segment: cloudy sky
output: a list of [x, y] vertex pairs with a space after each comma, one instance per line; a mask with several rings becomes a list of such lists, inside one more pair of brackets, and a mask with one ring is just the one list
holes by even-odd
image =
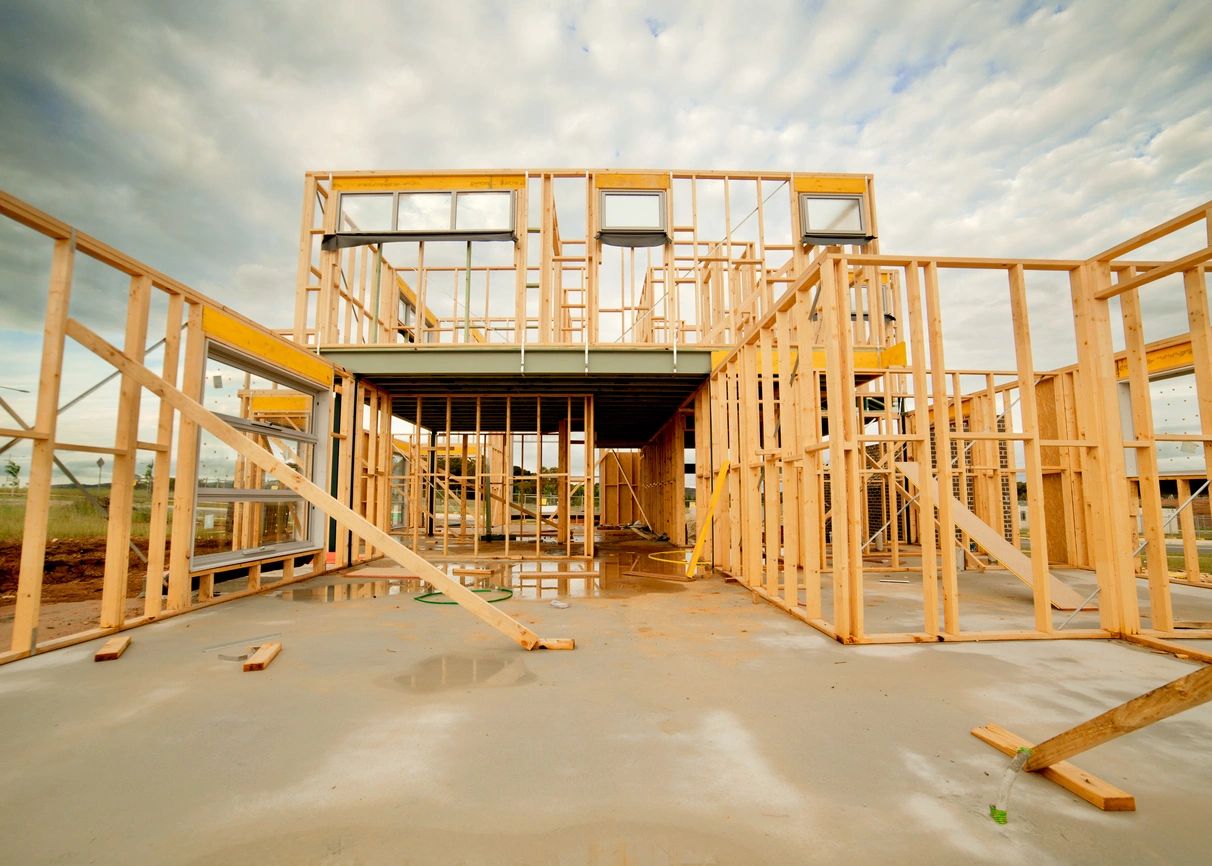
[[[270, 325], [290, 324], [302, 173], [308, 169], [571, 166], [858, 171], [876, 174], [884, 251], [981, 255], [1086, 256], [1212, 196], [1212, 21], [1206, 2], [903, 2], [709, 3], [247, 2], [77, 2], [5, 0], [0, 39], [0, 186]], [[0, 330], [0, 361], [14, 382], [33, 372], [29, 336], [40, 314], [21, 266], [22, 243], [0, 232]], [[984, 362], [980, 338], [957, 331], [948, 344], [950, 365]], [[77, 301], [107, 310], [114, 292], [97, 287]]]

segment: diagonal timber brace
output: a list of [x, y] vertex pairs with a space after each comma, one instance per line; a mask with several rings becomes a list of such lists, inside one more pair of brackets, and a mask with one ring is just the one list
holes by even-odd
[[1106, 811], [1133, 811], [1136, 802], [1130, 795], [1068, 763], [1067, 759], [1107, 742], [1182, 712], [1212, 701], [1212, 666], [1205, 666], [1123, 703], [1034, 746], [1014, 733], [992, 724], [973, 729], [971, 734], [1006, 754], [1014, 754], [1023, 749], [1029, 750], [1029, 756], [1021, 769], [1028, 772], [1037, 772]]
[[[960, 500], [952, 495], [950, 502], [955, 524], [1013, 575], [1029, 586], [1034, 586], [1033, 561], [1008, 542], [995, 530], [979, 518]], [[1077, 592], [1050, 572], [1046, 572], [1049, 602], [1052, 607], [1061, 610], [1095, 609], [1086, 607], [1085, 602]], [[896, 468], [911, 484], [919, 489], [925, 484], [930, 486], [932, 499], [937, 502], [941, 496], [939, 482], [929, 470], [925, 472], [923, 479], [919, 464], [915, 462], [896, 462]], [[1033, 556], [1046, 557], [1046, 552], [1033, 550]]]
[[206, 430], [308, 501], [351, 533], [384, 552], [388, 557], [414, 573], [485, 623], [495, 628], [525, 649], [573, 649], [573, 639], [544, 639], [479, 596], [340, 502], [163, 379], [116, 348], [76, 320], [68, 319], [65, 332], [82, 345], [178, 410], [182, 416]]

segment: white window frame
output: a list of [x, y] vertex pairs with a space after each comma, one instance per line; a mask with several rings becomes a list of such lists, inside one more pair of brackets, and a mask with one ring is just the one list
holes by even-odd
[[[599, 190], [599, 230], [605, 232], [668, 233], [667, 210], [665, 190], [661, 189], [652, 190], [648, 189], [612, 189], [604, 188]], [[643, 196], [657, 197], [659, 207], [659, 226], [630, 226], [610, 225], [605, 222], [606, 212], [606, 198], [612, 195]]]
[[[386, 191], [379, 190], [373, 191], [341, 192], [338, 203], [338, 227], [343, 223], [345, 198], [367, 195], [391, 195], [391, 228], [378, 230], [363, 230], [370, 234], [382, 233], [419, 234], [443, 234], [448, 233], [456, 237], [465, 234], [493, 232], [516, 232], [517, 214], [517, 190], [511, 189], [451, 190], [447, 189], [410, 189], [408, 190]], [[420, 229], [398, 229], [400, 197], [413, 194], [446, 195], [450, 198], [449, 219], [446, 228]], [[456, 229], [459, 196], [473, 196], [485, 194], [509, 195], [509, 214], [508, 225], [496, 227], [473, 229]]]
[[[812, 235], [832, 236], [850, 238], [868, 238], [866, 206], [866, 196], [861, 193], [820, 193], [800, 192], [799, 197], [799, 211], [801, 226], [801, 236]], [[860, 225], [858, 231], [817, 228], [810, 225], [808, 209], [811, 200], [855, 201], [858, 205], [859, 221]]]
[[[312, 444], [311, 466], [305, 477], [322, 487], [327, 485], [328, 446], [331, 411], [331, 392], [316, 383], [295, 376], [288, 371], [220, 342], [207, 339], [204, 348], [204, 357], [229, 365], [310, 396], [312, 401], [310, 430], [305, 432], [266, 423], [216, 414], [233, 427], [246, 432], [273, 432], [286, 439]], [[327, 542], [327, 516], [300, 495], [291, 490], [259, 490], [201, 487], [195, 477], [195, 501], [299, 501], [309, 506], [306, 538], [291, 542], [283, 542], [245, 550], [195, 555], [194, 550], [197, 522], [196, 515], [190, 530], [190, 572], [231, 567], [272, 556], [293, 554], [300, 555], [323, 549]], [[203, 430], [198, 428], [194, 443], [195, 455], [200, 456]]]

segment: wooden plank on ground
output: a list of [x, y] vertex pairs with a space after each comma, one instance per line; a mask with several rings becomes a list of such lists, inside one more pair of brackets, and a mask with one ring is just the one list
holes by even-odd
[[[1212, 664], [1212, 653], [1202, 651], [1195, 649], [1188, 644], [1181, 644], [1148, 635], [1140, 634], [1125, 636], [1128, 641], [1156, 650], [1173, 654], [1178, 657], [1203, 662], [1207, 664]], [[1187, 637], [1182, 635], [1178, 637]]]
[[1129, 700], [1034, 747], [1032, 756], [1024, 767], [1028, 770], [1033, 770], [1059, 762], [1101, 744], [1212, 700], [1212, 666], [1205, 666], [1191, 673]]
[[[955, 523], [1007, 570], [1029, 586], [1033, 585], [1031, 560], [973, 513], [958, 499], [951, 497], [951, 506]], [[1077, 592], [1049, 572], [1051, 595], [1051, 606], [1059, 610], [1077, 610], [1083, 600]], [[921, 490], [922, 482], [917, 462], [897, 462], [897, 469], [916, 487]], [[937, 483], [931, 476], [930, 481], [931, 494], [936, 498], [940, 495]], [[1086, 609], [1096, 609], [1091, 605]]]
[[104, 661], [115, 660], [121, 657], [131, 644], [131, 637], [128, 635], [120, 635], [112, 638], [104, 643], [96, 653], [94, 657], [94, 661], [99, 662]]
[[[1136, 805], [1134, 796], [1097, 777], [1090, 774], [1067, 762], [1063, 761], [1038, 770], [1040, 775], [1105, 811], [1135, 811]], [[979, 739], [1006, 755], [1013, 756], [1022, 748], [1032, 748], [1032, 744], [1023, 738], [995, 724], [975, 728], [970, 732]]]
[[243, 672], [258, 671], [263, 670], [268, 667], [282, 650], [281, 642], [273, 641], [255, 648], [255, 652], [243, 663]]

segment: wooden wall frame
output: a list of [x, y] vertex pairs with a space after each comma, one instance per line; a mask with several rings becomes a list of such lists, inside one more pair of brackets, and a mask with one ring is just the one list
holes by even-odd
[[[537, 532], [516, 554], [541, 558], [545, 526], [565, 556], [593, 557], [596, 523], [641, 521], [680, 545], [709, 532], [707, 559], [756, 594], [845, 644], [1120, 637], [1173, 650], [1175, 638], [1212, 638], [1175, 609], [1174, 585], [1204, 586], [1189, 513], [1177, 517], [1185, 553], [1179, 573], [1168, 566], [1157, 446], [1167, 442], [1192, 442], [1205, 453], [1205, 476], [1176, 479], [1184, 499], [1212, 479], [1212, 320], [1207, 307], [1208, 262], [1212, 257], [1212, 203], [1206, 203], [1086, 260], [884, 255], [876, 240], [862, 247], [799, 244], [798, 191], [861, 186], [870, 233], [877, 234], [873, 181], [868, 175], [538, 169], [500, 172], [312, 172], [305, 178], [294, 323], [286, 338], [9, 195], [0, 193], [0, 215], [45, 236], [52, 250], [36, 417], [0, 431], [9, 440], [31, 442], [32, 458], [13, 637], [6, 661], [302, 578], [295, 556], [250, 564], [245, 591], [213, 599], [214, 571], [191, 571], [188, 553], [194, 484], [168, 485], [172, 462], [181, 481], [198, 475], [190, 447], [204, 419], [188, 408], [199, 399], [207, 340], [220, 340], [312, 380], [332, 401], [324, 461], [334, 480], [342, 519], [332, 524], [335, 542], [309, 555], [310, 573], [367, 561], [431, 532], [436, 516], [421, 494], [441, 486], [458, 500], [459, 528], [444, 526], [439, 541], [463, 540], [475, 518], [490, 528], [516, 519], [512, 450], [526, 434], [550, 438], [556, 469], [539, 464], [536, 481], [558, 481], [553, 515], [531, 514]], [[544, 394], [541, 410], [557, 431], [538, 433], [507, 414], [504, 430], [393, 432], [392, 396], [315, 355], [318, 346], [450, 343], [699, 346], [718, 350], [708, 382], [637, 452], [618, 454], [595, 449], [591, 398]], [[422, 242], [404, 256], [375, 245], [327, 251], [318, 242], [336, 226], [336, 196], [344, 189], [491, 188], [508, 177], [519, 231], [509, 263], [448, 262]], [[37, 630], [48, 507], [57, 449], [112, 454], [117, 494], [107, 528], [103, 597], [96, 628], [69, 638], [39, 642]], [[60, 442], [56, 412], [67, 332], [89, 341], [87, 324], [68, 321], [74, 265], [81, 254], [129, 278], [121, 349], [92, 344], [123, 370], [112, 446]], [[942, 283], [960, 272], [993, 274], [1004, 283], [1014, 350], [1002, 369], [956, 369], [946, 366]], [[670, 244], [658, 253], [604, 247], [596, 240], [598, 191], [618, 188], [665, 189]], [[1052, 370], [1035, 369], [1027, 294], [1034, 280], [1048, 273], [1068, 279], [1078, 364]], [[1031, 592], [1021, 628], [984, 629], [967, 624], [962, 583], [995, 567], [1013, 572]], [[126, 489], [140, 451], [155, 465], [143, 612], [130, 616], [124, 551], [131, 540]], [[1178, 435], [1154, 429], [1147, 382], [1179, 354], [1194, 372], [1199, 428]], [[921, 624], [892, 631], [873, 627], [868, 585], [875, 575], [914, 574]], [[1187, 312], [1187, 331], [1147, 343], [1147, 293], [1178, 291]], [[162, 360], [155, 374], [144, 366], [150, 298], [166, 296]], [[717, 508], [688, 527], [684, 483], [687, 435], [693, 444], [695, 495], [704, 504], [720, 485]], [[1200, 225], [1207, 240], [1194, 250], [1160, 261], [1141, 256], [1150, 246]], [[149, 383], [177, 398], [160, 404], [152, 442], [137, 439], [140, 396]], [[458, 292], [443, 308], [439, 284], [466, 285], [502, 302], [473, 309]], [[1098, 589], [1079, 599], [1055, 572], [1062, 567], [1089, 570]], [[459, 454], [461, 470], [427, 464], [436, 447]], [[1025, 484], [1027, 521], [1017, 519], [1019, 478]], [[599, 480], [601, 505], [576, 511], [578, 494], [591, 502]], [[573, 472], [572, 448], [584, 448], [584, 472]], [[1137, 603], [1137, 580], [1147, 581], [1148, 609]], [[1068, 627], [1073, 612], [1089, 607], [1082, 627]]]

